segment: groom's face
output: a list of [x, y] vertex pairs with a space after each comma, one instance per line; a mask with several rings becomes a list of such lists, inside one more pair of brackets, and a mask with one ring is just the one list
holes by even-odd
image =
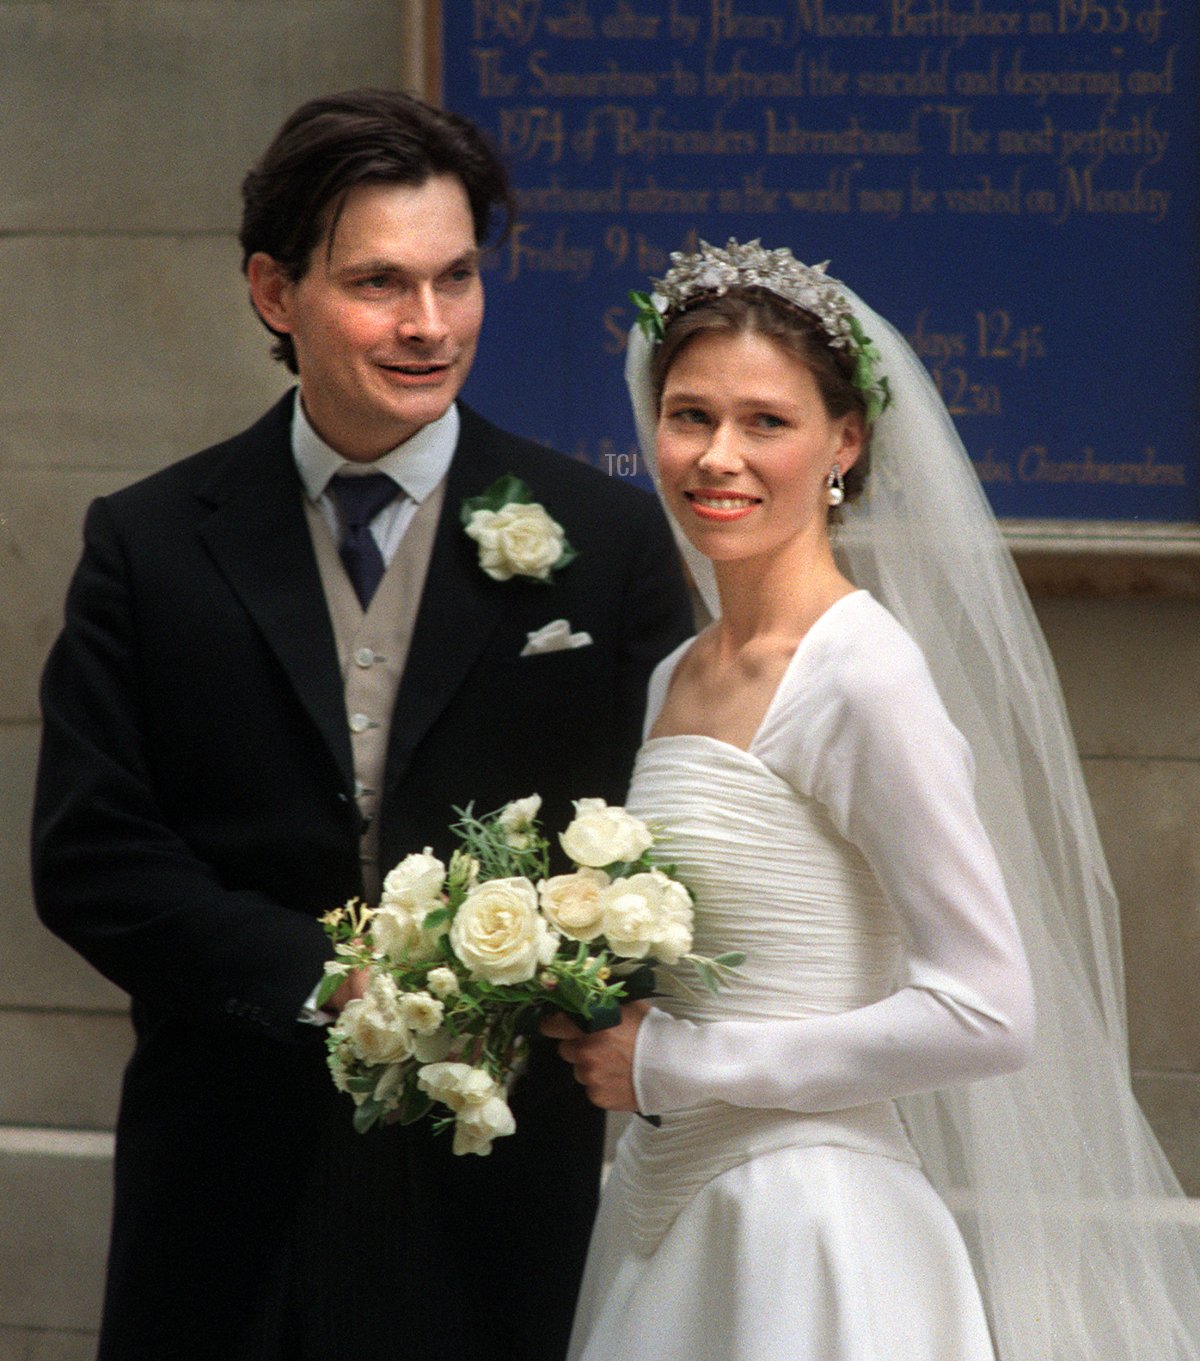
[[316, 431], [345, 458], [364, 463], [376, 459], [446, 412], [459, 393], [472, 364], [483, 315], [483, 296], [472, 216], [465, 190], [457, 177], [439, 174], [419, 185], [367, 184], [351, 189], [299, 281], [288, 280], [268, 256], [250, 274], [256, 305], [273, 328], [291, 335], [295, 347], [305, 410]]

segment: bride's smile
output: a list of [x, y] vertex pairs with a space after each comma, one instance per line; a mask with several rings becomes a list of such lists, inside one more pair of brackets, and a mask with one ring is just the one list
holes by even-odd
[[684, 495], [700, 518], [725, 521], [740, 518], [751, 511], [755, 505], [761, 504], [761, 498], [742, 494], [736, 494], [721, 490], [709, 491], [701, 489], [686, 491]]

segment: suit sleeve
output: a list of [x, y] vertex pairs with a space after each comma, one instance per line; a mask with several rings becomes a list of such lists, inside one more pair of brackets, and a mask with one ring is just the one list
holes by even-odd
[[873, 655], [832, 685], [817, 685], [771, 758], [776, 772], [826, 805], [839, 832], [864, 854], [899, 919], [905, 942], [904, 964], [895, 991], [878, 1002], [842, 1013], [776, 1021], [722, 1021], [698, 1025], [652, 1009], [638, 1034], [634, 1079], [642, 1111], [657, 1114], [709, 1101], [812, 1113], [853, 1107], [1013, 1071], [1029, 1059], [1033, 1035], [1033, 999], [1027, 964], [998, 864], [975, 807], [972, 755], [943, 708], [919, 654], [909, 644], [892, 655]]
[[[33, 869], [35, 898], [41, 919], [112, 982], [139, 1000], [206, 1024], [285, 1039], [297, 1037], [296, 1018], [329, 952], [319, 923], [262, 893], [224, 886], [216, 870], [193, 851], [161, 806], [147, 758], [143, 713], [143, 688], [156, 682], [141, 669], [131, 575], [107, 505], [99, 500], [88, 513], [83, 557], [68, 592], [64, 629], [49, 658], [42, 681], [43, 735], [33, 817]], [[184, 689], [185, 680], [173, 675], [160, 680]]]

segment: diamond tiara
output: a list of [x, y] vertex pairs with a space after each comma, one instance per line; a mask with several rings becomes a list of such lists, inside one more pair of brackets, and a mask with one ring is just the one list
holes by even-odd
[[874, 372], [880, 354], [863, 332], [839, 281], [826, 274], [828, 261], [812, 267], [799, 262], [788, 248], [764, 249], [758, 239], [742, 244], [731, 238], [723, 250], [701, 240], [697, 253], [672, 252], [670, 269], [663, 278], [651, 280], [654, 294], [637, 292], [630, 295], [638, 310], [638, 323], [653, 344], [662, 340], [667, 322], [703, 296], [723, 296], [731, 287], [764, 289], [815, 317], [833, 348], [845, 349], [855, 360], [854, 386], [864, 393], [868, 421], [874, 421], [890, 400], [887, 379]]

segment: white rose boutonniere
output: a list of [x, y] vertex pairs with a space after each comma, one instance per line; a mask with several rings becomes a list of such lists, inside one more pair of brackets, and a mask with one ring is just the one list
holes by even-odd
[[460, 515], [465, 531], [479, 546], [479, 560], [482, 570], [495, 581], [506, 581], [517, 575], [548, 583], [552, 573], [568, 565], [577, 554], [566, 539], [564, 530], [532, 496], [530, 489], [519, 478], [509, 475], [500, 479], [481, 495], [464, 500]]

